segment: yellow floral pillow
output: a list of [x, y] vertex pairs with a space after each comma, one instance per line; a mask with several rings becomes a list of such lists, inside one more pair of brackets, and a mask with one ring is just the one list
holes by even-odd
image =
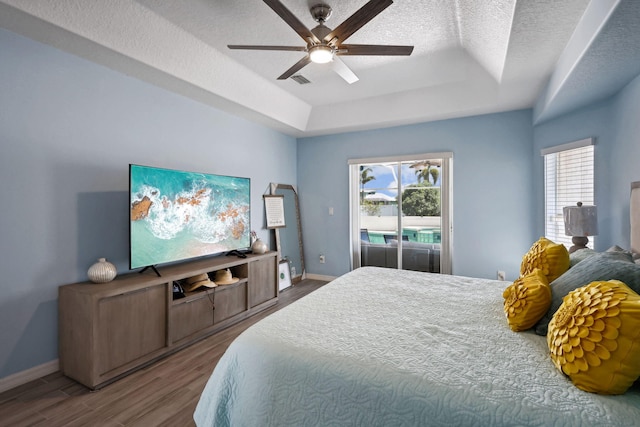
[[550, 283], [569, 269], [570, 263], [569, 253], [564, 245], [555, 243], [543, 237], [541, 237], [529, 250], [524, 256], [521, 265], [520, 273], [523, 277], [537, 268], [540, 269]]
[[569, 376], [574, 385], [585, 391], [606, 394], [623, 394], [640, 375], [640, 296], [623, 283], [617, 280], [593, 282], [568, 294], [549, 324], [547, 339], [551, 357], [556, 367]]
[[525, 276], [518, 279], [505, 289], [503, 293], [505, 314], [510, 327], [514, 332], [523, 331], [531, 328], [540, 320], [550, 307], [551, 303], [551, 290], [546, 277], [539, 269], [535, 269]]

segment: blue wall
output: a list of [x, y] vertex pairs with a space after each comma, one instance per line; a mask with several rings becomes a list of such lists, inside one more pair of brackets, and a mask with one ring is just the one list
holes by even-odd
[[[453, 274], [491, 278], [495, 278], [497, 269], [506, 270], [508, 279], [517, 277], [522, 256], [536, 238], [532, 225], [534, 220], [532, 173], [532, 139], [531, 110], [510, 112], [376, 130], [306, 138], [298, 141], [298, 181], [301, 204], [307, 272], [336, 276], [349, 271], [349, 253], [348, 159], [437, 152], [453, 152], [453, 211], [454, 245]], [[319, 254], [326, 254], [326, 264], [319, 264]], [[334, 207], [334, 215], [329, 217], [328, 208]]]
[[[0, 378], [57, 359], [57, 290], [60, 285], [86, 279], [86, 269], [100, 256], [113, 261], [121, 273], [127, 271], [128, 251], [127, 171], [130, 163], [252, 177], [252, 224], [262, 239], [269, 242], [271, 236], [264, 228], [262, 196], [271, 181], [297, 185], [300, 194], [307, 272], [335, 276], [349, 270], [347, 159], [448, 151], [454, 152], [454, 245], [453, 268], [455, 274], [494, 278], [497, 269], [505, 270], [509, 280], [517, 276], [522, 255], [543, 232], [541, 148], [591, 136], [596, 136], [596, 200], [599, 206], [600, 230], [597, 249], [629, 244], [628, 198], [630, 182], [640, 180], [640, 120], [640, 77], [636, 79], [615, 97], [558, 119], [532, 127], [530, 110], [518, 111], [370, 131], [300, 139], [295, 139], [22, 37], [0, 29], [0, 227], [1, 233], [0, 282]], [[327, 264], [317, 262], [320, 252], [327, 256]], [[333, 206], [335, 214], [329, 217], [328, 208]]]
[[609, 182], [610, 188], [601, 188], [602, 192], [609, 193], [608, 216], [611, 220], [610, 227], [611, 244], [617, 244], [628, 249], [630, 232], [629, 211], [629, 204], [630, 182], [640, 181], [640, 74], [616, 96], [612, 108], [612, 116], [613, 140], [609, 154], [606, 158], [608, 162], [604, 167], [610, 175]]
[[[629, 194], [631, 181], [640, 181], [640, 76], [638, 76], [616, 95], [606, 100], [534, 127], [533, 157], [534, 161], [533, 178], [535, 185], [535, 206], [543, 206], [544, 200], [543, 171], [543, 159], [539, 151], [544, 148], [590, 137], [595, 137], [595, 202], [598, 208], [599, 235], [595, 238], [596, 250], [605, 250], [614, 244], [629, 249], [630, 241]], [[535, 225], [538, 234], [544, 234], [544, 211], [537, 208]]]
[[0, 197], [2, 208], [0, 215], [1, 244], [0, 269], [2, 276], [0, 287], [0, 378], [57, 359], [57, 293], [59, 285], [86, 280], [86, 270], [99, 257], [106, 257], [117, 265], [120, 274], [128, 271], [128, 164], [132, 163], [231, 175], [248, 176], [252, 179], [252, 227], [267, 242], [270, 235], [264, 227], [262, 194], [268, 191], [269, 182], [296, 183], [296, 139], [276, 132], [4, 30], [0, 30]]

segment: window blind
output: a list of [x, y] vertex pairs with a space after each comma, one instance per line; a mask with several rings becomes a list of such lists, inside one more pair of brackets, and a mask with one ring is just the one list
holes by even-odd
[[[594, 145], [587, 145], [581, 147], [552, 152], [543, 152], [544, 157], [545, 181], [545, 237], [557, 243], [562, 243], [569, 248], [572, 244], [570, 236], [566, 236], [564, 231], [563, 206], [575, 206], [579, 201], [586, 205], [594, 205]], [[594, 238], [590, 236], [588, 247], [593, 248]]]

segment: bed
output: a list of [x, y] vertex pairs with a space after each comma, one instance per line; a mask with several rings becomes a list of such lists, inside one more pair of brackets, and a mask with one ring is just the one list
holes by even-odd
[[304, 298], [262, 320], [248, 329], [233, 342], [219, 362], [204, 389], [194, 415], [197, 426], [466, 426], [470, 425], [493, 426], [637, 426], [640, 419], [640, 386], [634, 385], [623, 394], [613, 396], [586, 392], [579, 389], [551, 363], [546, 337], [537, 335], [533, 331], [513, 332], [505, 320], [502, 296], [507, 282], [364, 266], [340, 277]]

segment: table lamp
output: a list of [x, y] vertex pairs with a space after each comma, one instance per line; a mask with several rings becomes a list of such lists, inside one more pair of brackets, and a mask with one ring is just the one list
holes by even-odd
[[597, 225], [597, 211], [596, 206], [583, 206], [582, 202], [578, 202], [576, 206], [563, 207], [563, 214], [565, 226], [565, 235], [572, 236], [572, 241], [573, 245], [569, 250], [569, 254], [581, 249], [585, 249], [588, 242], [588, 236], [593, 236], [598, 234]]

